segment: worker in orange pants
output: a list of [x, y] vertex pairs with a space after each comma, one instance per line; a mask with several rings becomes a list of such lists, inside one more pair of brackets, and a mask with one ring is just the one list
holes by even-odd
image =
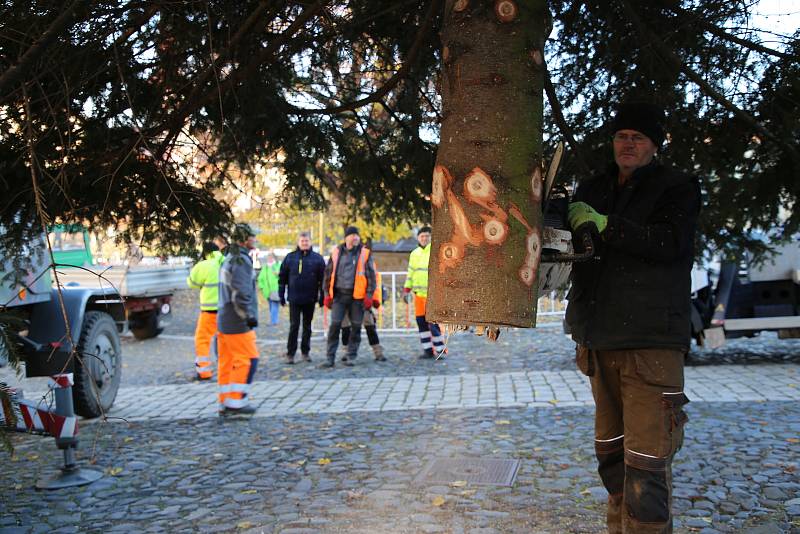
[[231, 235], [235, 243], [230, 247], [220, 270], [219, 279], [219, 304], [217, 317], [218, 335], [218, 358], [219, 412], [221, 416], [240, 414], [249, 415], [255, 412], [255, 407], [249, 404], [248, 393], [257, 367], [258, 355], [255, 330], [258, 325], [257, 303], [255, 282], [252, 260], [249, 253], [254, 247], [255, 240], [254, 233], [247, 224], [239, 224]]
[[[218, 382], [220, 386], [219, 393], [219, 401], [221, 410], [225, 411], [245, 409], [248, 405], [248, 394], [258, 363], [258, 355], [255, 330], [240, 334], [218, 334], [219, 360]], [[243, 413], [249, 413], [248, 409]]]
[[199, 302], [201, 310], [197, 322], [195, 333], [195, 369], [198, 380], [210, 380], [213, 375], [213, 363], [210, 350], [213, 339], [217, 332], [218, 282], [218, 276], [223, 257], [218, 248], [213, 242], [207, 242], [203, 244], [202, 253], [204, 259], [198, 262], [191, 270], [187, 282], [190, 288], [200, 290]]

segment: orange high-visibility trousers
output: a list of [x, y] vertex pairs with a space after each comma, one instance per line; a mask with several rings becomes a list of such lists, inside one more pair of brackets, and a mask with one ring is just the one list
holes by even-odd
[[417, 317], [421, 316], [425, 317], [426, 309], [427, 297], [420, 296], [415, 294], [414, 297], [415, 316]]
[[220, 408], [242, 408], [248, 404], [247, 398], [252, 380], [256, 369], [259, 355], [256, 344], [256, 332], [252, 330], [246, 333], [236, 334], [228, 334], [218, 333], [218, 379]]
[[195, 333], [195, 369], [199, 378], [204, 379], [208, 379], [212, 377], [213, 373], [213, 363], [211, 356], [210, 348], [213, 337], [217, 332], [217, 312], [202, 311], [199, 315], [197, 322]]

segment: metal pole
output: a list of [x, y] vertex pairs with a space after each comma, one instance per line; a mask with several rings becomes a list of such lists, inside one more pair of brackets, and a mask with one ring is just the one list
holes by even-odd
[[[75, 450], [78, 442], [76, 435], [77, 431], [77, 423], [75, 423], [74, 431], [66, 437], [56, 436], [56, 446], [64, 451], [64, 458], [65, 464], [60, 473], [48, 478], [38, 480], [35, 486], [39, 489], [58, 489], [88, 484], [102, 477], [102, 472], [79, 468], [76, 464]], [[51, 376], [51, 386], [54, 390], [55, 404], [55, 414], [74, 420], [75, 416], [72, 395], [73, 373], [68, 373]]]
[[325, 255], [324, 247], [325, 249], [324, 225], [324, 212], [320, 210], [319, 217], [319, 254]]
[[397, 329], [396, 312], [396, 273], [392, 272], [391, 275], [392, 276], [391, 283], [392, 291], [391, 289], [392, 312], [392, 330]]

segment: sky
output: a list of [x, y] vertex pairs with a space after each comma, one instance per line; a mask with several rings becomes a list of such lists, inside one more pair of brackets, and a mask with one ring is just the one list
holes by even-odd
[[[772, 31], [788, 34], [792, 34], [800, 25], [800, 1], [796, 0], [760, 0], [755, 10], [754, 25], [759, 27], [768, 28]], [[768, 41], [772, 39], [769, 35], [764, 35], [763, 40]], [[769, 46], [770, 43], [764, 43]]]

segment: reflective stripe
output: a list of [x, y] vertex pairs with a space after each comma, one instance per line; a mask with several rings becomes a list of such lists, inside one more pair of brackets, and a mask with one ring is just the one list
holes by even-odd
[[429, 340], [428, 342], [422, 342], [422, 347], [425, 349], [431, 349], [433, 345], [432, 344]]
[[228, 408], [233, 408], [235, 409], [242, 408], [248, 404], [248, 400], [242, 399], [226, 398], [223, 403], [224, 406]]
[[656, 456], [638, 452], [630, 449], [626, 449], [626, 452], [636, 455], [648, 458], [661, 459], [661, 457]]
[[614, 438], [608, 439], [607, 440], [595, 439], [596, 442], [606, 443], [615, 441], [623, 438], [624, 436], [624, 434]]
[[250, 384], [243, 384], [233, 383], [235, 384], [230, 384], [229, 387], [228, 392], [244, 393], [248, 392], [250, 388]]

